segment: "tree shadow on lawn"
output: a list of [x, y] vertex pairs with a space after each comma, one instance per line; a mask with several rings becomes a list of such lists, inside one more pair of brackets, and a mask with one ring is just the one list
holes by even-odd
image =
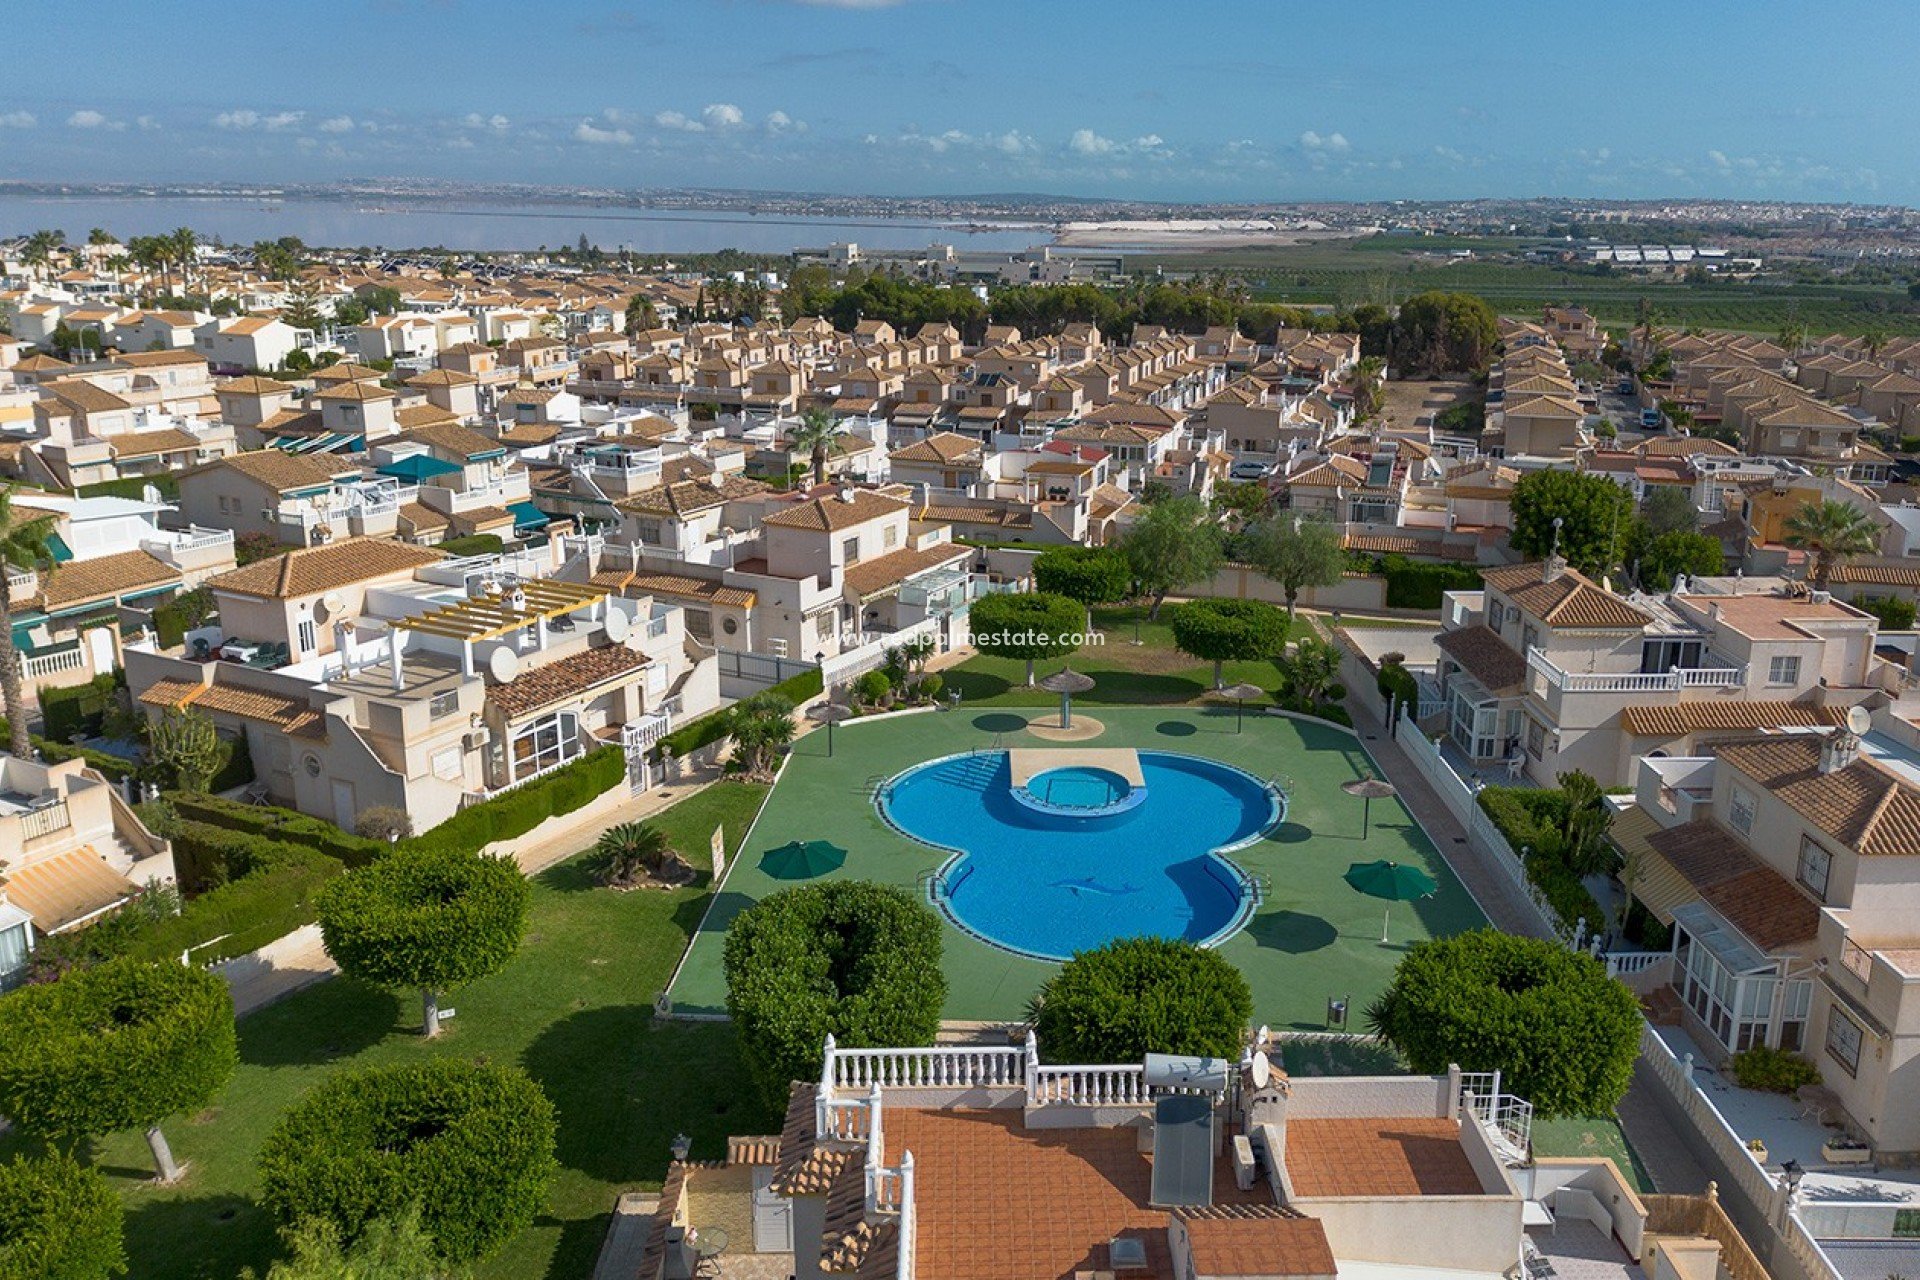
[[562, 893], [573, 893], [589, 891], [602, 887], [595, 880], [586, 864], [589, 860], [576, 856], [548, 868], [534, 876], [535, 882], [545, 888]]
[[1085, 702], [1104, 705], [1125, 705], [1139, 703], [1185, 703], [1197, 699], [1210, 688], [1210, 682], [1171, 675], [1120, 671], [1095, 672], [1096, 687], [1079, 698]]
[[240, 1019], [237, 1027], [241, 1061], [261, 1066], [312, 1065], [355, 1056], [399, 1030], [418, 1031], [412, 1010], [405, 1010], [397, 993], [341, 974]]
[[1295, 955], [1306, 954], [1332, 946], [1339, 938], [1338, 928], [1322, 917], [1291, 911], [1257, 914], [1247, 926], [1247, 932], [1260, 946]]
[[593, 1275], [600, 1252], [605, 1240], [612, 1206], [610, 1202], [606, 1211], [589, 1218], [565, 1220], [546, 1215], [536, 1218], [535, 1227], [548, 1228], [557, 1226], [560, 1230], [560, 1238], [545, 1273], [548, 1280], [570, 1280]]
[[[150, 1196], [138, 1193], [128, 1202], [123, 1235], [137, 1276], [163, 1275], [198, 1280], [223, 1280], [236, 1274], [241, 1266], [250, 1265], [261, 1271], [282, 1252], [272, 1215], [255, 1201], [232, 1193], [196, 1196], [158, 1189]], [[190, 1185], [194, 1173], [190, 1168], [186, 1177]]]
[[648, 1006], [628, 1005], [589, 1009], [564, 1018], [544, 1030], [522, 1054], [522, 1063], [554, 1104], [558, 1120], [558, 1159], [565, 1165], [600, 1180], [620, 1184], [661, 1181], [667, 1169], [673, 1137], [682, 1131], [693, 1137], [695, 1159], [722, 1159], [729, 1133], [777, 1132], [781, 1120], [762, 1101], [739, 1056], [733, 1026], [717, 1022], [655, 1022]]
[[978, 701], [1004, 695], [1015, 687], [1010, 679], [986, 672], [955, 669], [944, 674], [944, 689], [961, 693], [963, 702]]

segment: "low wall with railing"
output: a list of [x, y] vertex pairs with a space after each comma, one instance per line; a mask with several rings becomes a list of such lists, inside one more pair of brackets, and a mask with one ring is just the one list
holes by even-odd
[[1288, 1119], [1328, 1119], [1403, 1116], [1446, 1117], [1453, 1114], [1458, 1085], [1450, 1076], [1367, 1077], [1361, 1076], [1298, 1077], [1292, 1081], [1292, 1093], [1287, 1106]]
[[1677, 1057], [1649, 1024], [1642, 1028], [1640, 1060], [1657, 1086], [1654, 1093], [1666, 1113], [1674, 1118], [1687, 1145], [1721, 1187], [1725, 1208], [1746, 1233], [1760, 1239], [1771, 1233], [1781, 1194], [1774, 1181], [1692, 1077], [1694, 1063]]

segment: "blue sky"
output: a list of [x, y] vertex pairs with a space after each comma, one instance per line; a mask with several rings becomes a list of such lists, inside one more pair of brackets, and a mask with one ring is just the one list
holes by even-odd
[[644, 3], [627, 0], [348, 0], [316, 7], [243, 0], [177, 0], [78, 11], [68, 4], [10, 0], [0, 24], [13, 55], [0, 87], [0, 178], [285, 181], [397, 176], [609, 186], [716, 186], [886, 194], [1036, 192], [1164, 199], [1282, 200], [1554, 195], [1606, 197], [1705, 196], [1920, 203], [1920, 103], [1910, 59], [1920, 40], [1920, 4], [1726, 2], [1500, 5], [1471, 0], [1362, 0], [1273, 4], [1171, 0], [714, 0]]

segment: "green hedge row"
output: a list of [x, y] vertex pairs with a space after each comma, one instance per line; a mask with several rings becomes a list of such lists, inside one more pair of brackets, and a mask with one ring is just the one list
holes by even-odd
[[1567, 798], [1559, 790], [1501, 787], [1487, 787], [1481, 791], [1477, 801], [1517, 854], [1529, 849], [1522, 862], [1528, 877], [1566, 928], [1572, 929], [1578, 920], [1585, 919], [1591, 929], [1600, 927], [1605, 920], [1601, 906], [1570, 867], [1542, 851], [1545, 836], [1566, 820]]
[[1386, 605], [1391, 608], [1436, 609], [1442, 607], [1444, 592], [1451, 590], [1480, 590], [1483, 584], [1478, 568], [1463, 565], [1414, 562], [1398, 555], [1389, 555], [1382, 559], [1377, 570], [1386, 580]]
[[105, 715], [112, 703], [117, 685], [117, 675], [110, 673], [97, 676], [87, 683], [59, 688], [42, 688], [38, 694], [43, 720], [43, 734], [58, 742], [66, 743], [76, 734], [95, 736], [100, 732]]
[[314, 920], [313, 898], [323, 884], [347, 870], [338, 860], [299, 847], [279, 846], [281, 853], [254, 872], [217, 887], [185, 903], [179, 915], [164, 919], [139, 931], [128, 952], [149, 959], [173, 959], [191, 948], [195, 963], [207, 963], [244, 955]]
[[333, 823], [288, 809], [243, 803], [213, 795], [182, 793], [172, 797], [176, 811], [184, 819], [291, 844], [302, 845], [354, 867], [367, 864], [385, 848], [383, 842], [361, 838], [337, 827]]
[[[657, 761], [663, 757], [663, 752], [670, 749], [674, 758], [681, 759], [727, 736], [728, 709], [720, 709], [685, 724], [662, 738], [652, 749], [652, 757]], [[824, 688], [823, 677], [818, 668], [811, 668], [764, 691], [784, 697], [798, 706], [820, 695]]]
[[550, 774], [460, 812], [452, 818], [409, 842], [411, 846], [474, 852], [492, 842], [521, 836], [549, 817], [573, 812], [626, 778], [625, 752], [619, 746], [606, 746], [594, 750]]

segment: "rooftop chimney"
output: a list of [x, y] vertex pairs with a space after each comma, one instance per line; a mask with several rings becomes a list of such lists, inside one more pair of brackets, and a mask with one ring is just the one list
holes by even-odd
[[1820, 755], [1819, 770], [1822, 774], [1830, 774], [1845, 769], [1859, 758], [1860, 740], [1858, 736], [1847, 729], [1841, 728], [1828, 735], [1823, 741]]

